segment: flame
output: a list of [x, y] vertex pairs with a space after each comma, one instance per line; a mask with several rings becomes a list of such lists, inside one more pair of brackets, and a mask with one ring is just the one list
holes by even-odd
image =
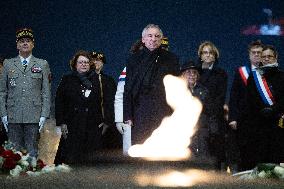
[[153, 160], [181, 160], [189, 158], [190, 154], [188, 147], [190, 143], [190, 138], [194, 133], [194, 129], [199, 117], [202, 107], [201, 103], [197, 98], [193, 97], [187, 87], [186, 81], [180, 78], [170, 75], [165, 76], [163, 81], [165, 86], [166, 96], [167, 103], [171, 106], [174, 111], [172, 115], [164, 118], [161, 124], [143, 144], [139, 144], [131, 146], [127, 153], [132, 157], [142, 157], [146, 159]]
[[135, 180], [138, 185], [141, 186], [145, 187], [149, 186], [170, 187], [191, 187], [198, 184], [211, 182], [214, 178], [214, 173], [209, 173], [211, 172], [195, 169], [189, 169], [185, 170], [179, 170], [181, 171], [173, 170], [163, 171], [157, 174], [150, 174], [147, 172], [143, 172], [135, 176]]

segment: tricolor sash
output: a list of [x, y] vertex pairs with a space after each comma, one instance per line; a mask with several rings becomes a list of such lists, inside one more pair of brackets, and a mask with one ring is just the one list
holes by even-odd
[[126, 75], [126, 66], [121, 73], [119, 77], [119, 82], [124, 81], [125, 81]]
[[239, 67], [239, 72], [242, 79], [245, 85], [247, 85], [247, 80], [249, 76], [250, 72], [250, 70], [248, 66], [241, 66], [243, 67]]
[[260, 75], [258, 71], [252, 71], [255, 83], [258, 91], [263, 101], [266, 105], [273, 105], [275, 101], [274, 102], [274, 98], [270, 89], [265, 78]]

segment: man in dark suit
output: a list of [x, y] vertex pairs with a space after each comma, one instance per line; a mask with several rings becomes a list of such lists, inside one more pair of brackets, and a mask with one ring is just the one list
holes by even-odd
[[247, 156], [250, 149], [250, 144], [247, 143], [248, 136], [248, 129], [245, 122], [249, 113], [246, 111], [248, 102], [247, 101], [247, 80], [251, 72], [260, 66], [261, 60], [261, 53], [263, 48], [263, 44], [259, 41], [254, 41], [249, 44], [248, 48], [249, 60], [250, 60], [249, 64], [245, 64], [245, 65], [238, 68], [235, 73], [231, 90], [230, 94], [229, 109], [229, 121], [228, 121], [230, 128], [229, 128], [236, 136], [237, 142], [240, 152], [240, 162], [236, 161], [237, 164], [239, 164], [239, 169], [244, 171], [252, 167], [248, 165], [249, 163], [250, 157]]
[[49, 66], [46, 60], [38, 59], [31, 54], [34, 47], [34, 39], [33, 30], [26, 28], [16, 31], [16, 37], [17, 49], [19, 50], [19, 54], [17, 57], [4, 60], [3, 70], [0, 79], [0, 115], [6, 131], [8, 134], [8, 138], [15, 146], [16, 150], [21, 150], [25, 149], [32, 157], [37, 157], [38, 153], [38, 134], [43, 128], [46, 120], [49, 116], [50, 112], [50, 99], [51, 95], [50, 88], [50, 71]]
[[248, 111], [246, 122], [247, 141], [249, 149], [246, 153], [248, 160], [248, 169], [254, 168], [259, 163], [264, 163], [269, 162], [274, 163], [278, 163], [282, 162], [284, 157], [283, 142], [284, 132], [283, 125], [279, 124], [279, 120], [284, 118], [284, 97], [283, 99], [284, 89], [283, 85], [284, 79], [284, 75], [283, 71], [279, 69], [277, 60], [278, 54], [274, 46], [266, 45], [262, 50], [261, 58], [262, 60], [262, 66], [251, 73], [248, 79], [247, 87]]
[[177, 56], [172, 53], [161, 48], [161, 41], [163, 37], [163, 33], [158, 25], [150, 24], [143, 29], [142, 36], [143, 48], [130, 56], [127, 62], [127, 74], [125, 86], [123, 105], [123, 112], [124, 122], [129, 125], [133, 126], [131, 130], [132, 132], [132, 144], [143, 143], [160, 124], [163, 118], [171, 113], [171, 108], [167, 105], [163, 80], [164, 76], [168, 74], [178, 75], [179, 67]]

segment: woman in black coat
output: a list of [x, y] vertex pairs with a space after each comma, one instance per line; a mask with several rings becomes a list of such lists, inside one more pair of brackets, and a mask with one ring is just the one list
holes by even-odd
[[223, 107], [225, 103], [226, 94], [227, 88], [227, 78], [228, 80], [227, 74], [224, 70], [218, 67], [219, 51], [213, 43], [209, 41], [204, 41], [206, 42], [201, 43], [198, 50], [199, 61], [202, 68], [202, 73], [201, 71], [199, 82], [209, 90], [209, 94], [213, 101], [213, 106], [217, 123], [217, 127], [211, 127], [209, 131], [211, 144], [210, 145], [210, 149], [212, 153], [216, 155], [217, 161], [216, 168], [221, 168], [221, 162], [225, 162], [225, 147], [224, 140], [225, 130], [224, 111]]
[[102, 128], [98, 127], [103, 121], [100, 103], [101, 103], [100, 92], [100, 88], [98, 76], [94, 71], [90, 70], [90, 56], [88, 52], [84, 51], [78, 51], [70, 62], [71, 67], [73, 71], [71, 73], [64, 75], [57, 89], [56, 96], [55, 109], [56, 125], [61, 127], [62, 135], [55, 160], [55, 164], [64, 163], [71, 164], [84, 163], [92, 159], [92, 156], [96, 151], [101, 149], [102, 141]]

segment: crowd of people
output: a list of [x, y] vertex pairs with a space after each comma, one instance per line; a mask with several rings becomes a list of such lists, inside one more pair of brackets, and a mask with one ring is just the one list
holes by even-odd
[[[281, 145], [284, 141], [284, 128], [283, 124], [284, 114], [284, 72], [280, 69], [277, 61], [278, 53], [274, 46], [261, 44], [261, 41], [253, 41], [248, 46], [248, 54], [250, 63], [236, 69], [230, 95], [229, 105], [225, 103], [228, 76], [225, 70], [218, 66], [220, 53], [217, 47], [211, 41], [205, 41], [200, 44], [197, 52], [198, 58], [197, 62], [190, 60], [180, 66], [178, 57], [169, 50], [169, 42], [158, 25], [150, 24], [142, 30], [142, 38], [135, 42], [131, 48], [125, 67], [119, 77], [117, 85], [112, 77], [103, 73], [103, 66], [107, 62], [104, 53], [95, 51], [89, 52], [82, 50], [76, 52], [70, 61], [71, 71], [63, 75], [56, 91], [55, 106], [55, 112], [56, 126], [60, 127], [62, 134], [55, 160], [56, 164], [64, 163], [75, 164], [87, 162], [101, 150], [114, 148], [121, 149], [126, 156], [130, 145], [143, 143], [160, 124], [163, 118], [170, 115], [172, 111], [166, 100], [163, 78], [168, 74], [181, 77], [187, 82], [188, 88], [194, 96], [201, 101], [203, 108], [189, 147], [194, 156], [202, 158], [214, 159], [214, 167], [219, 170], [227, 166], [234, 172], [251, 169], [261, 162], [270, 162], [279, 163], [284, 161], [284, 149]], [[48, 62], [32, 55], [35, 38], [31, 29], [26, 28], [16, 31], [16, 42], [19, 54], [16, 58], [5, 59], [0, 71], [0, 115], [3, 124], [1, 138], [2, 143], [5, 139], [5, 133], [17, 150], [26, 150], [32, 157], [36, 158], [38, 154], [38, 147], [39, 133], [43, 130], [46, 120], [50, 116], [51, 96], [51, 74]]]

